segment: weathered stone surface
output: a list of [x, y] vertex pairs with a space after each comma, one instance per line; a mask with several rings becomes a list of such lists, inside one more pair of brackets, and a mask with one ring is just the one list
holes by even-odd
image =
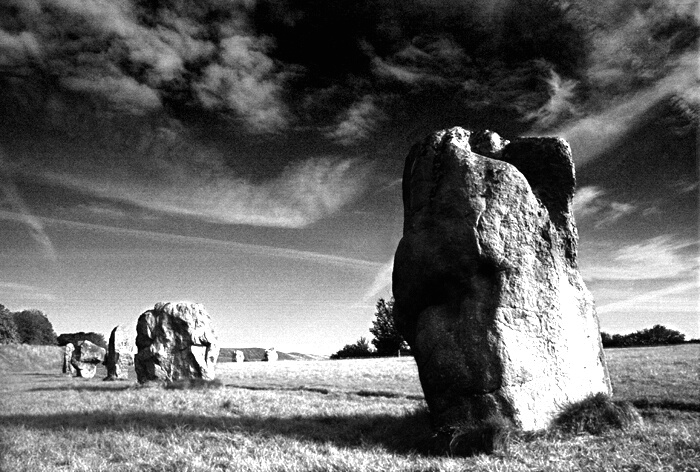
[[135, 367], [138, 381], [141, 383], [154, 380], [170, 381], [199, 378], [212, 381], [215, 377], [215, 368], [219, 350], [211, 319], [203, 305], [189, 302], [171, 303], [157, 303], [153, 310], [146, 311], [138, 318], [136, 345], [138, 351], [135, 357]]
[[235, 362], [244, 362], [245, 360], [245, 355], [243, 351], [241, 350], [235, 350], [232, 356], [232, 361]]
[[[398, 327], [414, 352], [422, 385], [435, 427], [442, 431], [501, 418], [524, 430], [545, 429], [564, 404], [578, 401], [595, 392], [611, 393], [593, 301], [577, 269], [577, 232], [571, 208], [575, 184], [574, 168], [568, 143], [558, 138], [520, 138], [508, 143], [486, 132], [472, 137], [466, 129], [454, 128], [434, 133], [413, 147], [407, 158], [403, 177], [404, 233], [396, 252], [393, 276], [394, 310]], [[471, 151], [470, 136], [475, 147], [493, 159]]]
[[275, 349], [276, 348], [268, 348], [270, 349], [266, 349], [264, 354], [263, 361], [272, 362], [277, 361], [278, 359], [278, 354]]
[[71, 363], [72, 358], [75, 348], [72, 343], [69, 343], [64, 346], [65, 351], [64, 351], [63, 374], [70, 376], [76, 376], [77, 372], [75, 368]]
[[77, 370], [77, 376], [88, 379], [94, 377], [96, 370], [96, 365], [103, 362], [106, 353], [105, 349], [87, 340], [77, 341], [71, 360], [71, 365]]
[[107, 376], [102, 380], [128, 380], [128, 368], [134, 365], [133, 345], [123, 326], [119, 325], [112, 330], [109, 341], [107, 354], [104, 363], [107, 369]]

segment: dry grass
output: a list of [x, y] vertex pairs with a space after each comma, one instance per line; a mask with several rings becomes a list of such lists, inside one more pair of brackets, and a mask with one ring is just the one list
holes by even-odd
[[190, 388], [179, 389], [143, 388], [134, 383], [66, 378], [57, 373], [8, 373], [0, 387], [0, 470], [7, 471], [212, 471], [219, 470], [252, 471], [577, 471], [581, 470], [604, 471], [700, 471], [700, 390], [697, 367], [700, 345], [608, 351], [610, 369], [618, 398], [638, 405], [645, 423], [625, 431], [612, 430], [596, 435], [555, 431], [539, 435], [514, 435], [505, 454], [459, 458], [430, 455], [426, 446], [432, 439], [414, 365], [410, 359], [228, 364], [220, 370], [223, 387], [210, 389]]

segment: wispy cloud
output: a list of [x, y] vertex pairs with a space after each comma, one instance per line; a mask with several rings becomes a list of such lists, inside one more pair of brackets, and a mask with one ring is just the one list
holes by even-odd
[[679, 58], [665, 77], [643, 90], [617, 99], [613, 105], [599, 113], [594, 113], [551, 132], [551, 134], [563, 137], [569, 141], [577, 164], [583, 164], [600, 155], [607, 149], [618, 143], [625, 133], [635, 125], [637, 119], [662, 99], [674, 93], [686, 96], [689, 90], [697, 89], [697, 58], [695, 52]]
[[[194, 217], [214, 222], [275, 227], [302, 228], [332, 214], [353, 200], [364, 191], [369, 168], [363, 161], [352, 159], [317, 158], [291, 165], [277, 177], [261, 183], [254, 183], [238, 177], [215, 162], [169, 162], [160, 167], [160, 177], [156, 180], [149, 180], [139, 173], [139, 169], [128, 167], [129, 163], [114, 164], [128, 179], [116, 179], [88, 168], [70, 173], [49, 171], [43, 173], [43, 177], [51, 182], [70, 187], [105, 198], [126, 202], [156, 211]], [[156, 162], [148, 166], [157, 170]]]
[[[698, 241], [680, 240], [670, 235], [664, 235], [620, 247], [618, 244], [608, 247], [599, 244], [591, 252], [596, 256], [582, 267], [582, 274], [586, 280], [640, 280], [686, 278], [696, 273], [700, 266], [697, 250]], [[689, 257], [688, 253], [694, 252], [695, 256]]]
[[54, 294], [46, 291], [42, 288], [30, 285], [0, 281], [0, 293], [12, 296], [13, 298], [27, 300], [55, 301], [57, 298]]
[[[345, 267], [360, 270], [375, 270], [383, 266], [381, 264], [364, 260], [300, 250], [220, 240], [208, 238], [157, 232], [88, 223], [44, 217], [36, 217], [45, 225], [52, 225], [68, 227], [88, 231], [107, 232], [113, 234], [167, 243], [195, 245], [214, 247], [224, 250], [234, 251], [261, 256], [287, 259]], [[17, 213], [0, 210], [0, 220], [22, 221], [23, 216]]]
[[574, 197], [573, 208], [574, 213], [579, 220], [579, 224], [586, 224], [587, 221], [591, 220], [595, 228], [598, 229], [609, 226], [624, 217], [630, 215], [637, 210], [636, 206], [630, 203], [616, 201], [605, 198], [605, 192], [597, 186], [587, 186], [578, 189]]
[[699, 294], [700, 284], [696, 281], [683, 281], [655, 290], [649, 291], [645, 293], [632, 295], [613, 302], [607, 303], [597, 307], [597, 313], [602, 314], [614, 313], [621, 311], [628, 313], [642, 310], [662, 313], [666, 313], [670, 311], [684, 313], [698, 313], [700, 298]]
[[366, 95], [362, 99], [355, 103], [342, 115], [342, 119], [338, 125], [331, 131], [327, 133], [328, 137], [346, 146], [356, 144], [367, 139], [374, 130], [378, 122], [382, 117], [382, 113], [375, 103], [375, 98], [370, 95]]
[[46, 258], [55, 261], [56, 259], [56, 252], [53, 243], [46, 232], [40, 219], [33, 215], [29, 208], [24, 201], [6, 168], [3, 150], [0, 147], [0, 187], [11, 209], [17, 212], [18, 217], [16, 220], [26, 225], [32, 238], [39, 246]]
[[391, 290], [392, 282], [392, 276], [394, 264], [394, 258], [392, 257], [390, 261], [380, 267], [372, 283], [365, 292], [362, 298], [362, 302], [368, 302], [373, 300], [380, 294], [388, 289]]
[[578, 84], [573, 80], [563, 78], [558, 74], [552, 70], [549, 77], [546, 82], [550, 91], [550, 98], [543, 106], [536, 110], [526, 114], [525, 120], [534, 120], [533, 126], [535, 130], [541, 130], [546, 129], [578, 114], [577, 108], [574, 102], [576, 96], [575, 89]]

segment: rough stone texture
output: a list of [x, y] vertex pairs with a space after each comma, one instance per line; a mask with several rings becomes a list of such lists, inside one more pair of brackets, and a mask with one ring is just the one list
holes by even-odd
[[106, 350], [103, 348], [87, 340], [77, 341], [71, 360], [71, 365], [77, 370], [77, 376], [88, 379], [94, 377], [96, 370], [96, 366], [104, 361]]
[[235, 362], [244, 362], [245, 360], [245, 355], [243, 351], [241, 350], [237, 350], [233, 352], [232, 361]]
[[169, 382], [184, 379], [195, 379], [214, 380], [219, 349], [210, 316], [201, 304], [187, 302], [173, 303], [162, 303], [155, 304], [154, 309], [145, 312], [138, 318], [136, 345], [138, 351], [135, 357], [135, 367], [138, 381], [142, 383], [155, 380], [160, 380]]
[[107, 354], [104, 363], [107, 369], [107, 376], [102, 380], [127, 380], [129, 367], [134, 366], [133, 345], [123, 326], [119, 325], [112, 330], [109, 341]]
[[[593, 300], [577, 269], [577, 232], [571, 208], [575, 184], [574, 168], [569, 145], [560, 138], [520, 138], [508, 143], [488, 132], [475, 135], [459, 127], [434, 133], [413, 147], [407, 158], [403, 177], [404, 233], [396, 252], [393, 276], [394, 312], [399, 328], [414, 353], [433, 424], [440, 431], [456, 430], [462, 425], [503, 419], [524, 430], [544, 429], [564, 405], [598, 392], [611, 393]], [[492, 159], [471, 151], [470, 138], [475, 147]]]
[[64, 348], [64, 353], [63, 372], [65, 375], [72, 376], [76, 376], [77, 372], [75, 368], [71, 363], [72, 358], [75, 348], [72, 343], [68, 343]]
[[266, 349], [264, 354], [263, 361], [271, 362], [279, 360], [278, 359], [278, 354], [275, 349], [276, 348], [268, 348], [270, 349]]

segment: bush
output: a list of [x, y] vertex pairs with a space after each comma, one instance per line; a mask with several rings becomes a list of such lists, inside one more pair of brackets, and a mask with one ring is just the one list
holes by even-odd
[[57, 337], [52, 325], [45, 314], [42, 311], [33, 309], [13, 313], [13, 317], [17, 330], [20, 342], [24, 344], [41, 345], [57, 345]]
[[4, 305], [0, 304], [0, 344], [6, 344], [19, 343], [20, 341], [15, 322], [12, 314]]
[[331, 359], [367, 358], [374, 356], [374, 352], [370, 349], [368, 341], [362, 336], [356, 343], [343, 346], [345, 347], [331, 356]]

